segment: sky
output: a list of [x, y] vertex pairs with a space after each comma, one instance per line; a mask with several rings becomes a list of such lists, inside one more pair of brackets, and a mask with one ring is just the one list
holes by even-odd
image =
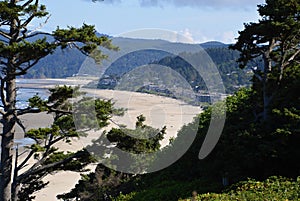
[[[53, 30], [58, 26], [64, 28], [68, 25], [78, 27], [85, 23], [95, 25], [98, 32], [114, 36], [135, 30], [156, 28], [157, 29], [169, 30], [183, 35], [196, 43], [200, 43], [210, 41], [218, 41], [226, 43], [233, 43], [238, 35], [238, 31], [243, 29], [243, 23], [257, 21], [259, 18], [257, 11], [257, 4], [263, 4], [265, 0], [105, 0], [101, 2], [93, 3], [92, 0], [45, 0], [41, 2], [46, 5], [48, 10], [51, 14], [51, 16], [46, 24], [41, 28], [45, 31], [49, 31]], [[32, 26], [38, 26], [38, 20]]]

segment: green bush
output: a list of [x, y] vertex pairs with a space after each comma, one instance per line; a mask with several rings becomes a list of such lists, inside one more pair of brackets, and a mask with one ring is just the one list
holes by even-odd
[[216, 186], [216, 185], [209, 182], [206, 182], [202, 180], [195, 180], [191, 181], [187, 181], [185, 182], [179, 181], [162, 181], [161, 183], [157, 184], [154, 186], [152, 186], [145, 190], [137, 191], [127, 194], [125, 195], [121, 194], [116, 198], [112, 200], [117, 201], [151, 201], [156, 200], [158, 201], [163, 200], [172, 201], [176, 201], [181, 198], [188, 197], [191, 193], [191, 192], [195, 190], [198, 192], [208, 192], [208, 189], [215, 189], [215, 190], [220, 188], [220, 186]]
[[132, 193], [124, 195], [122, 194], [121, 194], [116, 198], [112, 200], [114, 201], [128, 201], [133, 200], [133, 199], [136, 194], [136, 192], [132, 192]]
[[[300, 177], [295, 181], [286, 178], [280, 177], [276, 177], [274, 176], [262, 182], [253, 180], [244, 181], [232, 186], [230, 190], [221, 194], [211, 193], [202, 194], [198, 196], [198, 200], [205, 201], [230, 201], [234, 200], [243, 201], [259, 201], [263, 200], [268, 201], [281, 201], [300, 200]], [[180, 200], [178, 201], [186, 201], [190, 199]]]

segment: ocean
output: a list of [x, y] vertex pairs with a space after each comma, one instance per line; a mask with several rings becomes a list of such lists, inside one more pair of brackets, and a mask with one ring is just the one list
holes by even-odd
[[69, 85], [73, 84], [69, 80], [55, 79], [18, 79], [17, 82], [18, 89], [17, 94], [17, 107], [22, 108], [26, 108], [28, 105], [28, 99], [34, 96], [34, 95], [38, 95], [43, 99], [47, 99], [50, 94], [48, 90], [40, 87], [43, 86], [51, 85], [52, 86], [57, 85], [61, 85], [65, 84]]
[[47, 89], [43, 89], [29, 88], [19, 88], [17, 92], [17, 101], [16, 106], [19, 108], [24, 108], [28, 107], [28, 99], [34, 96], [35, 95], [39, 95], [42, 99], [46, 99], [48, 97], [48, 93], [49, 94]]
[[[48, 89], [46, 89], [34, 87], [40, 84], [45, 84], [54, 85], [61, 84], [61, 83], [55, 80], [48, 80], [28, 79], [18, 79], [17, 82], [18, 89], [17, 90], [17, 101], [16, 106], [19, 108], [27, 108], [28, 106], [28, 99], [34, 96], [34, 95], [38, 95], [43, 99], [47, 99], [50, 93], [49, 93]], [[29, 138], [23, 138], [21, 139], [14, 139], [16, 145], [17, 143], [19, 147], [26, 146], [27, 146], [34, 143], [34, 140], [33, 140]], [[34, 86], [32, 87], [24, 87], [26, 86]], [[1, 150], [0, 148], [0, 152], [1, 154]]]

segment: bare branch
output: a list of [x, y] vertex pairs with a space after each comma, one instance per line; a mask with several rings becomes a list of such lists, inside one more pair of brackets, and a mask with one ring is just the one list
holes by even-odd
[[71, 44], [83, 54], [86, 56], [90, 57], [90, 55], [83, 51], [76, 43], [72, 42], [69, 43]]
[[31, 151], [27, 156], [17, 168], [19, 170], [20, 170], [24, 167], [25, 167], [26, 164], [33, 155], [35, 152], [33, 151]]
[[26, 38], [31, 37], [33, 37], [31, 35], [38, 31], [40, 29], [47, 23], [51, 16], [52, 15], [48, 15], [46, 19], [43, 23], [40, 23], [38, 27], [35, 28], [35, 29], [28, 33], [28, 37], [27, 35]]
[[28, 152], [29, 151], [25, 149], [25, 151], [24, 151], [17, 156], [21, 156]]
[[110, 118], [109, 117], [109, 121], [110, 121], [114, 124], [120, 128], [123, 128], [125, 126], [121, 124], [119, 124]]
[[[35, 10], [31, 16], [26, 19], [28, 20], [24, 20], [26, 21], [20, 26], [22, 28], [27, 27], [30, 22], [36, 17], [36, 13], [34, 12], [37, 12], [38, 6], [39, 1], [37, 0], [36, 0], [34, 4], [36, 6]], [[34, 1], [30, 0], [29, 4], [33, 2]]]
[[26, 129], [22, 122], [21, 121], [14, 112], [13, 115], [14, 113], [14, 117], [16, 121], [16, 122], [21, 128], [23, 131], [25, 135], [26, 133]]
[[33, 14], [20, 26], [23, 28], [27, 27], [30, 22], [35, 18], [35, 14]]
[[298, 49], [288, 60], [288, 62], [290, 62], [294, 60], [296, 56], [300, 53], [300, 49]]
[[7, 114], [7, 113], [2, 110], [0, 110], [0, 114], [4, 116]]
[[1, 26], [5, 26], [9, 25], [9, 20], [5, 20], [1, 22], [0, 25]]
[[35, 0], [28, 0], [27, 2], [22, 5], [23, 10], [25, 8], [33, 2]]
[[19, 150], [18, 143], [16, 148], [15, 155], [15, 162], [14, 166], [13, 179], [13, 185], [16, 185], [16, 180], [18, 175], [18, 171], [19, 172], [17, 167], [18, 165], [19, 154]]
[[37, 58], [34, 62], [30, 64], [30, 61], [27, 62], [29, 63], [28, 66], [26, 68], [22, 68], [20, 67], [22, 63], [26, 62], [24, 61], [20, 61], [17, 63], [17, 66], [20, 66], [16, 68], [20, 71], [13, 74], [16, 76], [25, 75], [29, 69], [36, 65], [42, 57], [41, 58]]
[[22, 109], [18, 109], [17, 111], [17, 115], [20, 116], [27, 114], [29, 114], [40, 113], [41, 111], [42, 110], [38, 109], [27, 107], [29, 108]]
[[296, 59], [294, 58], [300, 54], [300, 49], [299, 49], [291, 56], [290, 57], [286, 62], [287, 53], [285, 53], [283, 58], [281, 62], [280, 69], [281, 73], [283, 73], [283, 71], [285, 68], [287, 66], [293, 61]]
[[6, 33], [4, 31], [0, 30], [0, 35], [6, 38], [6, 39], [11, 40], [11, 36], [10, 36]]
[[68, 114], [74, 114], [70, 111], [61, 110], [57, 109], [54, 109], [50, 107], [49, 108], [49, 112], [57, 113]]

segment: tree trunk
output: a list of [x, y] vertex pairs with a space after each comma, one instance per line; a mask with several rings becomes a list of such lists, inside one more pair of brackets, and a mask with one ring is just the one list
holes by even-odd
[[268, 115], [269, 117], [268, 113], [270, 100], [271, 99], [268, 95], [267, 93], [267, 89], [262, 89], [264, 90], [263, 93], [263, 119], [264, 121], [268, 120]]
[[12, 193], [12, 201], [17, 201], [18, 199], [18, 194], [20, 186], [21, 185], [17, 182], [18, 170], [18, 162], [19, 150], [18, 145], [16, 145], [15, 158], [14, 172], [13, 177], [12, 190], [11, 195]]
[[[2, 122], [3, 126], [3, 130], [1, 144], [1, 151], [0, 182], [0, 201], [12, 201], [12, 188], [13, 168], [14, 138], [16, 121], [17, 117], [15, 103], [16, 105], [16, 78], [15, 74], [16, 70], [16, 56], [12, 55], [8, 60], [8, 64], [5, 70], [6, 75], [4, 81], [6, 85], [4, 90], [6, 95], [5, 99], [6, 103], [4, 106], [4, 112], [6, 113], [3, 117]], [[10, 36], [9, 45], [14, 45], [19, 35], [18, 21], [16, 18], [12, 18], [10, 22]], [[19, 0], [10, 0], [11, 5], [15, 5]]]
[[9, 113], [3, 117], [3, 131], [1, 145], [1, 165], [0, 169], [1, 173], [0, 182], [0, 201], [11, 201], [11, 196], [12, 188], [11, 190], [12, 178], [13, 151], [14, 140], [15, 128], [16, 119], [14, 115], [15, 115], [15, 111], [16, 89], [16, 83], [14, 78], [6, 82], [6, 100], [8, 104], [4, 111]]
[[273, 93], [270, 93], [268, 83], [269, 85], [269, 78], [268, 76], [269, 74], [272, 70], [272, 61], [270, 57], [270, 53], [271, 53], [275, 42], [273, 40], [271, 41], [270, 42], [269, 49], [263, 56], [264, 64], [263, 77], [262, 82], [263, 108], [262, 114], [263, 118], [263, 121], [266, 121], [268, 118], [269, 106], [271, 99], [271, 94]]
[[12, 201], [17, 201], [18, 199], [18, 194], [20, 190], [20, 184], [16, 183], [14, 183], [12, 189], [13, 193], [12, 191]]

